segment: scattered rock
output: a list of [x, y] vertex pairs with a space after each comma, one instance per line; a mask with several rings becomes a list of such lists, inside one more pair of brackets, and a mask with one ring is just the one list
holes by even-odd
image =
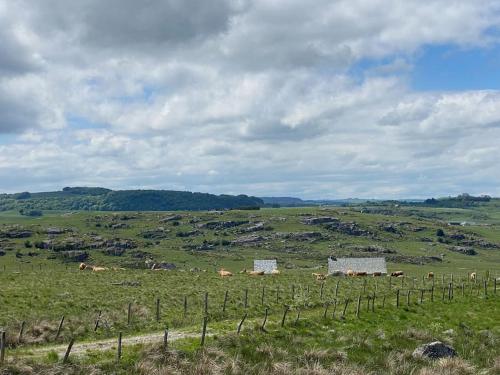
[[61, 257], [64, 261], [71, 262], [82, 262], [88, 259], [89, 258], [89, 254], [85, 251], [62, 251], [58, 253], [58, 256]]
[[321, 217], [310, 217], [304, 218], [301, 222], [306, 225], [316, 225], [320, 224], [329, 223], [339, 222], [339, 219], [334, 217], [323, 216]]
[[470, 247], [458, 246], [452, 246], [454, 247], [450, 247], [449, 250], [455, 252], [471, 256], [476, 255], [477, 255], [477, 253], [474, 249]]
[[182, 231], [176, 233], [176, 236], [179, 237], [188, 237], [200, 235], [203, 233], [197, 230], [193, 230], [193, 231], [182, 232]]
[[416, 348], [412, 355], [415, 358], [425, 358], [436, 359], [448, 357], [456, 357], [456, 351], [450, 346], [438, 341], [434, 342], [422, 345]]
[[239, 237], [232, 241], [231, 240], [231, 245], [235, 245], [237, 246], [239, 245], [246, 246], [259, 244], [265, 240], [265, 238], [261, 236], [253, 234], [254, 235], [248, 235]]
[[173, 270], [177, 268], [175, 264], [171, 263], [162, 262], [160, 263], [156, 263], [152, 265], [151, 269], [154, 270]]
[[323, 236], [321, 232], [278, 232], [273, 235], [274, 238], [287, 239], [293, 240], [300, 241], [314, 240], [321, 239]]
[[371, 234], [370, 232], [361, 228], [360, 228], [358, 224], [354, 222], [348, 222], [344, 223], [338, 222], [337, 223], [333, 223], [325, 225], [326, 228], [333, 231], [337, 231], [344, 234], [355, 236], [370, 236]]
[[0, 238], [27, 238], [32, 236], [32, 231], [28, 230], [14, 228], [12, 229], [8, 229], [0, 232]]
[[239, 221], [213, 221], [201, 224], [197, 224], [198, 229], [199, 228], [203, 228], [213, 230], [217, 230], [230, 228], [246, 224], [250, 223], [249, 222], [248, 220], [241, 220]]
[[102, 251], [103, 253], [104, 254], [110, 256], [122, 256], [125, 252], [126, 250], [123, 248], [114, 247], [110, 247]]
[[49, 235], [59, 235], [65, 233], [65, 230], [60, 228], [54, 227], [49, 227], [51, 228], [47, 228], [46, 233]]
[[160, 222], [164, 222], [177, 221], [182, 219], [182, 216], [180, 215], [172, 215], [174, 216], [169, 216], [164, 218], [160, 220]]

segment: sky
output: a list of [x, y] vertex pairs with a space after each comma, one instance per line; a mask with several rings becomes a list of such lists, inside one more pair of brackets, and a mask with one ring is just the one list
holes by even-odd
[[0, 0], [0, 192], [61, 190], [63, 186], [100, 186], [115, 189], [167, 189], [264, 196], [294, 196], [308, 199], [359, 198], [423, 198], [453, 195], [461, 193], [500, 195], [500, 0], [307, 0], [78, 0]]

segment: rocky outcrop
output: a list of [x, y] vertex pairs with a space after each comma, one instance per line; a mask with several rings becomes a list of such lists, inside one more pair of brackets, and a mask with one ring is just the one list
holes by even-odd
[[306, 225], [315, 225], [329, 223], [339, 222], [338, 218], [326, 216], [321, 216], [323, 217], [308, 217], [301, 220], [302, 223]]
[[174, 215], [163, 218], [159, 221], [161, 222], [165, 222], [178, 221], [182, 219], [182, 216], [180, 215]]
[[460, 246], [453, 246], [449, 248], [450, 251], [470, 256], [477, 255], [477, 253], [474, 249], [470, 247]]
[[214, 230], [226, 229], [236, 227], [242, 225], [247, 224], [250, 222], [247, 220], [243, 220], [239, 221], [213, 221], [205, 223], [199, 224], [197, 224], [197, 227], [200, 228]]
[[28, 238], [32, 236], [32, 232], [33, 231], [16, 228], [12, 228], [8, 229], [5, 229], [0, 231], [0, 238], [9, 238], [13, 239], [18, 238]]
[[325, 229], [326, 228], [330, 230], [339, 232], [343, 234], [354, 236], [372, 236], [371, 232], [361, 228], [357, 223], [353, 222], [339, 222], [337, 223], [333, 223], [325, 225]]
[[415, 358], [422, 358], [437, 359], [451, 357], [455, 357], [457, 354], [454, 348], [439, 341], [429, 343], [420, 346], [415, 349], [412, 355]]
[[323, 236], [321, 232], [278, 232], [274, 234], [273, 238], [286, 239], [300, 241], [304, 241], [321, 239]]
[[263, 242], [266, 239], [262, 236], [253, 234], [254, 235], [248, 235], [239, 237], [232, 241], [231, 240], [231, 245], [240, 246], [246, 246], [257, 245]]

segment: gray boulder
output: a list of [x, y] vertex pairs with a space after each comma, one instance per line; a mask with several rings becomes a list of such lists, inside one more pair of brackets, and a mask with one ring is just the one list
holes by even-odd
[[456, 357], [456, 351], [450, 346], [438, 341], [426, 344], [420, 346], [415, 349], [412, 355], [416, 358], [425, 358], [436, 359], [448, 357]]

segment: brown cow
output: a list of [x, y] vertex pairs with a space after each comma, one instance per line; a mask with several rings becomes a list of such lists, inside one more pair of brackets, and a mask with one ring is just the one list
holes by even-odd
[[109, 269], [105, 267], [93, 266], [92, 269], [93, 272], [99, 272], [108, 270]]
[[221, 277], [229, 277], [234, 275], [231, 272], [227, 271], [222, 268], [218, 271], [218, 272]]
[[84, 263], [82, 263], [79, 265], [79, 269], [81, 270], [85, 270], [87, 267], [88, 266]]
[[404, 276], [404, 272], [402, 271], [396, 271], [391, 273], [391, 277], [399, 277]]
[[312, 274], [316, 279], [317, 281], [321, 281], [326, 280], [327, 276], [327, 275], [320, 273], [312, 273]]
[[382, 276], [382, 272], [373, 272], [373, 277], [378, 277]]
[[428, 272], [427, 277], [429, 279], [433, 279], [434, 277], [434, 273], [432, 272]]
[[247, 273], [251, 276], [260, 276], [265, 274], [264, 271], [251, 271]]
[[354, 276], [367, 276], [367, 272], [356, 272], [355, 271]]
[[346, 274], [347, 276], [351, 276], [351, 277], [355, 275], [355, 272], [354, 271], [349, 269], [350, 270], [347, 270]]

